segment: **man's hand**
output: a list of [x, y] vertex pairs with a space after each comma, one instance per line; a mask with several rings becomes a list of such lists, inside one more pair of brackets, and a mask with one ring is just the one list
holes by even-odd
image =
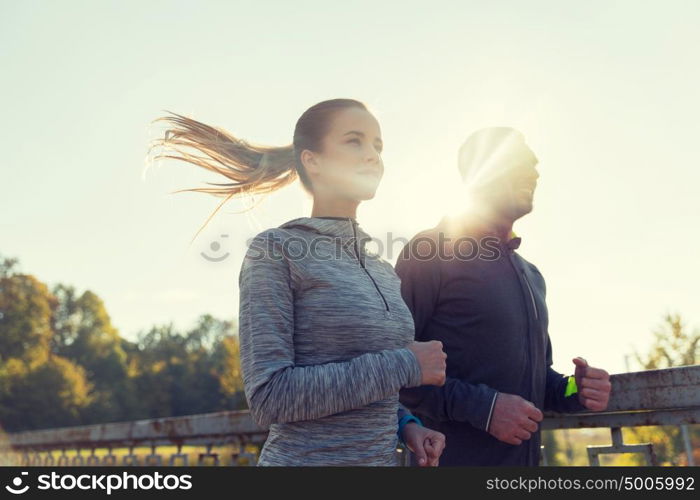
[[407, 446], [415, 455], [420, 466], [429, 466], [438, 467], [439, 459], [445, 447], [445, 438], [444, 434], [434, 430], [420, 426], [414, 422], [410, 422], [403, 427], [403, 439]]
[[532, 434], [538, 430], [538, 422], [543, 421], [543, 414], [534, 404], [517, 395], [499, 392], [496, 399], [488, 431], [492, 435], [501, 441], [514, 445], [519, 445], [524, 441], [530, 439]]
[[578, 394], [579, 402], [588, 409], [595, 411], [601, 411], [606, 409], [608, 404], [611, 390], [611, 384], [609, 379], [609, 375], [605, 370], [589, 366], [586, 360], [580, 356], [572, 360], [576, 366], [575, 371], [575, 377], [578, 390]]

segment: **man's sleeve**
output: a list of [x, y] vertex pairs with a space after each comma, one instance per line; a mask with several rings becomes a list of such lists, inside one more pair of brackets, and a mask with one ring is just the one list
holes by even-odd
[[400, 402], [419, 415], [425, 415], [434, 420], [441, 421], [449, 421], [466, 422], [481, 430], [488, 431], [498, 391], [484, 384], [472, 384], [449, 376], [443, 386], [423, 386], [407, 389], [400, 389]]
[[[484, 384], [472, 384], [456, 378], [447, 377], [444, 386], [423, 386], [412, 388], [404, 388], [400, 390], [400, 402], [412, 411], [438, 421], [454, 421], [467, 422], [479, 429], [487, 431], [489, 426], [497, 394], [496, 390]], [[426, 333], [426, 328], [433, 316], [439, 295], [441, 278], [438, 256], [427, 254], [428, 243], [424, 249], [413, 239], [403, 250], [397, 261], [396, 271], [401, 280], [401, 290], [402, 296], [413, 316], [415, 327], [415, 339], [419, 341], [434, 340]], [[432, 246], [434, 254], [436, 248]]]

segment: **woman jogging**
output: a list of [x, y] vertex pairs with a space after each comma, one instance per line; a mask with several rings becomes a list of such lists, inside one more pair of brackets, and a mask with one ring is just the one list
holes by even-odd
[[414, 326], [410, 311], [402, 300], [399, 280], [390, 264], [364, 251], [364, 244], [369, 238], [356, 221], [356, 210], [361, 201], [373, 198], [383, 174], [381, 133], [378, 122], [362, 102], [349, 99], [333, 99], [313, 105], [298, 118], [291, 145], [282, 147], [254, 146], [225, 132], [184, 117], [168, 118], [180, 126], [167, 132], [165, 144], [193, 146], [215, 161], [189, 155], [182, 159], [224, 175], [232, 181], [217, 188], [192, 189], [230, 198], [240, 194], [271, 192], [298, 179], [313, 198], [312, 216], [299, 218], [258, 234], [250, 245], [239, 275], [240, 295], [239, 334], [245, 395], [255, 422], [270, 429], [259, 458], [259, 465], [289, 466], [306, 465], [396, 465], [397, 415], [401, 436], [425, 465], [436, 465], [445, 443], [443, 435], [409, 421], [413, 418], [398, 406], [398, 393], [401, 388], [445, 383], [445, 356], [440, 342], [414, 342]]

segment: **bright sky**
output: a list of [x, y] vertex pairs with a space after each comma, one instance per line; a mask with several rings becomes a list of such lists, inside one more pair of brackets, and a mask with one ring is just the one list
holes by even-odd
[[[223, 181], [192, 165], [168, 160], [142, 175], [147, 144], [163, 127], [148, 124], [167, 109], [228, 130], [253, 142], [289, 144], [296, 119], [309, 105], [332, 97], [353, 97], [368, 103], [381, 123], [386, 173], [376, 198], [360, 206], [359, 221], [370, 234], [408, 237], [438, 222], [457, 190], [457, 149], [472, 130], [493, 124], [520, 128], [541, 161], [534, 211], [514, 227], [523, 238], [520, 253], [539, 267], [547, 281], [555, 369], [570, 373], [576, 354], [613, 373], [625, 371], [624, 354], [647, 350], [654, 329], [666, 311], [679, 311], [692, 326], [700, 327], [699, 297], [700, 131], [700, 3], [691, 0], [662, 2], [460, 1], [449, 2], [203, 1], [45, 2], [0, 0], [0, 107], [3, 117], [0, 234], [0, 253], [21, 260], [21, 269], [52, 285], [60, 281], [103, 297], [114, 324], [127, 339], [155, 324], [171, 322], [185, 330], [203, 313], [231, 319], [238, 310], [238, 274], [246, 241], [258, 231], [310, 213], [310, 203], [297, 185], [276, 193], [250, 215], [235, 214], [241, 204], [226, 204], [191, 246], [188, 242], [221, 200], [206, 194], [168, 192]], [[215, 264], [199, 253], [230, 256]]]

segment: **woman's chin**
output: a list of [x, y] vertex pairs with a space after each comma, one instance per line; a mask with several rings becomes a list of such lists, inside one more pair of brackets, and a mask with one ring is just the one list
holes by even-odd
[[376, 194], [376, 190], [369, 192], [364, 192], [359, 194], [357, 199], [361, 201], [366, 201], [370, 200], [374, 198]]
[[359, 186], [355, 189], [353, 189], [351, 194], [349, 193], [352, 198], [361, 201], [365, 201], [373, 199], [375, 197], [378, 186]]

